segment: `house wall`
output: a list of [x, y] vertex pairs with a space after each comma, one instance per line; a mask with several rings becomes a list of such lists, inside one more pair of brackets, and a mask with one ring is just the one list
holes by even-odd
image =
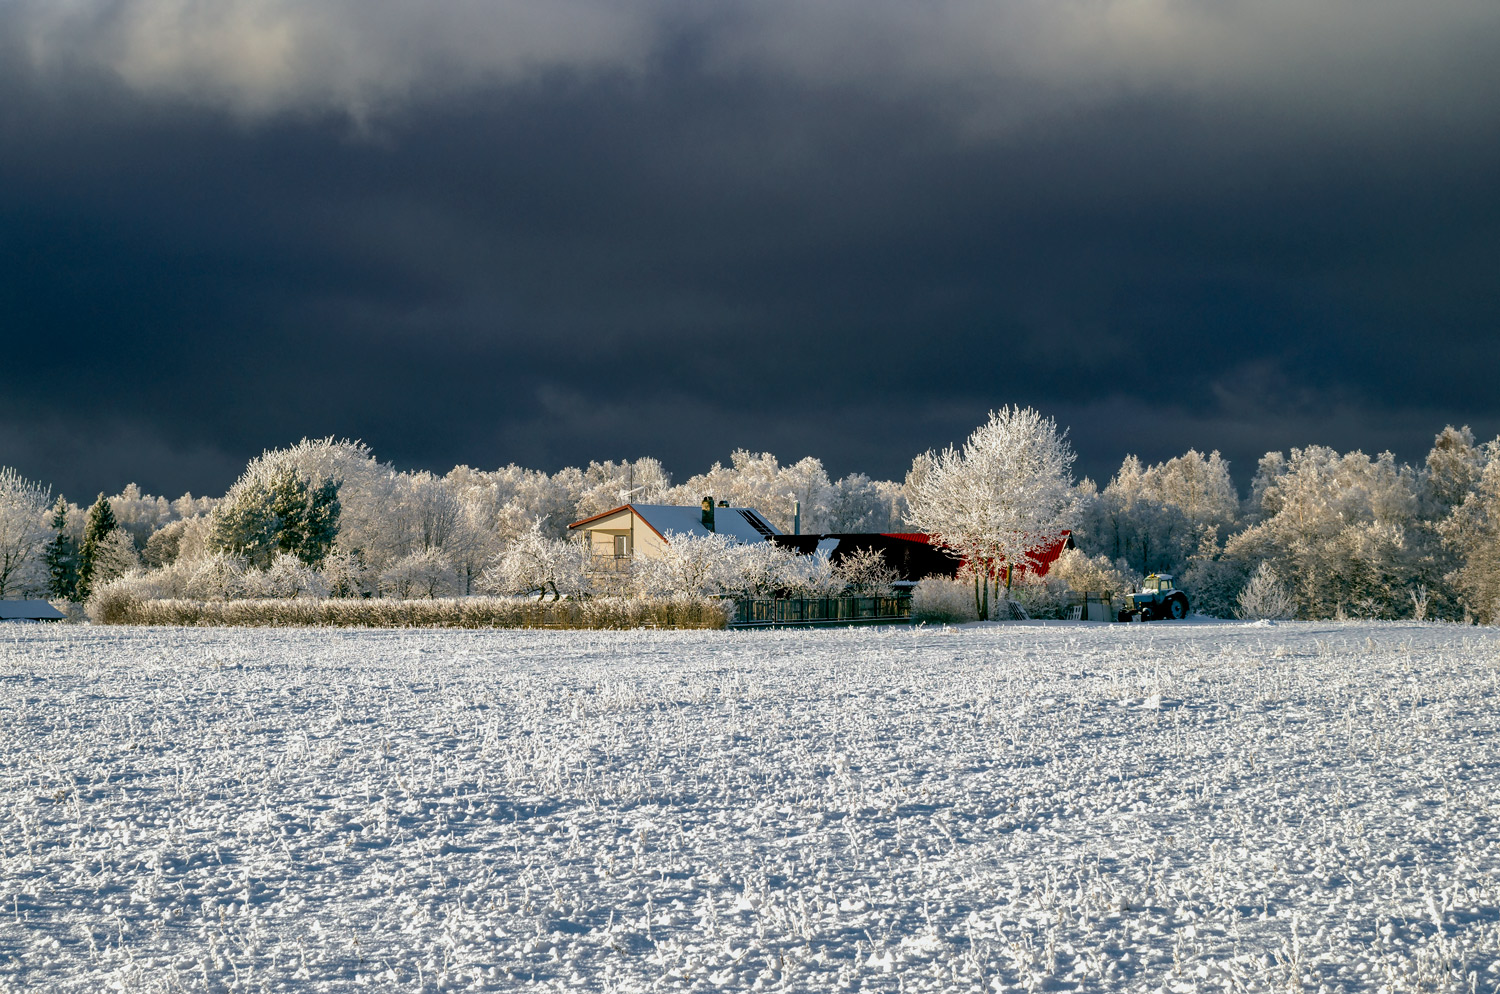
[[622, 510], [616, 513], [592, 522], [581, 530], [587, 536], [592, 554], [597, 557], [614, 558], [615, 538], [622, 535], [629, 537], [632, 557], [637, 555], [649, 558], [659, 558], [667, 545], [654, 531], [629, 510]]

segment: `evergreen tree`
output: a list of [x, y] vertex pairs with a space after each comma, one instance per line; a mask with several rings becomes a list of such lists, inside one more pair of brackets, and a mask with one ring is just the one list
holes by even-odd
[[270, 564], [281, 520], [272, 512], [272, 494], [270, 488], [260, 481], [252, 481], [234, 490], [212, 513], [209, 547], [215, 551], [247, 559], [252, 565], [262, 568]]
[[293, 552], [306, 563], [313, 566], [319, 566], [328, 555], [339, 532], [339, 522], [342, 510], [339, 495], [339, 485], [333, 478], [328, 478], [318, 487], [309, 491], [307, 507], [301, 531], [301, 547]]
[[78, 556], [76, 596], [81, 600], [86, 600], [91, 592], [96, 562], [102, 543], [118, 526], [110, 503], [101, 492], [87, 514], [83, 539]]
[[46, 545], [44, 555], [48, 573], [49, 593], [55, 599], [78, 600], [78, 555], [71, 538], [66, 532], [67, 503], [60, 495], [55, 506], [51, 524], [56, 534]]
[[270, 478], [246, 481], [213, 512], [211, 538], [212, 547], [224, 552], [245, 557], [256, 567], [266, 568], [278, 553], [290, 554], [311, 566], [319, 565], [330, 550], [337, 535], [340, 510], [337, 481], [327, 479], [315, 489], [291, 467], [278, 469]]

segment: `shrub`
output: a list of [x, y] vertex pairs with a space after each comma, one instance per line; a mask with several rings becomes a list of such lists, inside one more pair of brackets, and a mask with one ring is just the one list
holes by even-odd
[[1291, 619], [1296, 613], [1296, 601], [1281, 583], [1270, 563], [1262, 562], [1238, 597], [1238, 616], [1246, 620], [1269, 619]]
[[959, 623], [979, 620], [974, 598], [974, 589], [971, 582], [937, 577], [928, 577], [915, 585], [912, 595], [912, 619], [918, 622]]
[[[272, 598], [295, 598], [299, 597], [322, 598], [329, 596], [329, 587], [321, 573], [294, 556], [286, 553], [278, 553], [269, 568], [255, 575], [256, 585], [260, 590], [254, 595]], [[246, 580], [250, 581], [251, 575], [247, 574]]]
[[102, 586], [87, 604], [88, 615], [95, 624], [286, 627], [293, 626], [360, 627], [626, 629], [633, 628], [725, 629], [733, 613], [733, 602], [716, 598], [684, 596], [653, 598], [598, 598], [555, 601], [486, 597], [417, 600], [340, 598], [318, 599], [201, 600], [140, 598], [127, 579]]
[[186, 580], [184, 592], [188, 597], [224, 600], [244, 596], [244, 577], [249, 568], [248, 561], [242, 557], [223, 553], [216, 553], [178, 568], [193, 570]]

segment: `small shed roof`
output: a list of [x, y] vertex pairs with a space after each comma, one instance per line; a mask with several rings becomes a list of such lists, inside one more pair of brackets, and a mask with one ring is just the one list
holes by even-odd
[[[576, 529], [627, 510], [666, 541], [669, 533], [690, 534], [702, 537], [711, 533], [702, 523], [702, 507], [646, 504], [627, 504], [573, 523], [568, 528]], [[714, 511], [714, 532], [744, 544], [766, 541], [778, 534], [777, 530], [753, 508], [715, 506]]]
[[0, 620], [64, 620], [67, 616], [44, 600], [0, 600]]

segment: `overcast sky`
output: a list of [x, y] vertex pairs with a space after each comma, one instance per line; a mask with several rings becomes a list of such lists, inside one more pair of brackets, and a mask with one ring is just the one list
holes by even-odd
[[1242, 489], [1263, 451], [1318, 443], [1420, 459], [1446, 422], [1500, 432], [1500, 5], [1476, 0], [434, 0], [0, 0], [0, 460], [83, 501], [134, 480], [153, 493], [222, 493], [252, 454], [311, 435], [360, 437], [401, 468], [570, 464], [655, 454], [681, 479], [740, 447], [822, 457], [830, 471], [900, 478], [916, 452], [957, 442], [1001, 404], [1032, 404], [1070, 427], [1082, 472], [1106, 479], [1128, 451], [1154, 461], [1194, 448], [1223, 450]]

